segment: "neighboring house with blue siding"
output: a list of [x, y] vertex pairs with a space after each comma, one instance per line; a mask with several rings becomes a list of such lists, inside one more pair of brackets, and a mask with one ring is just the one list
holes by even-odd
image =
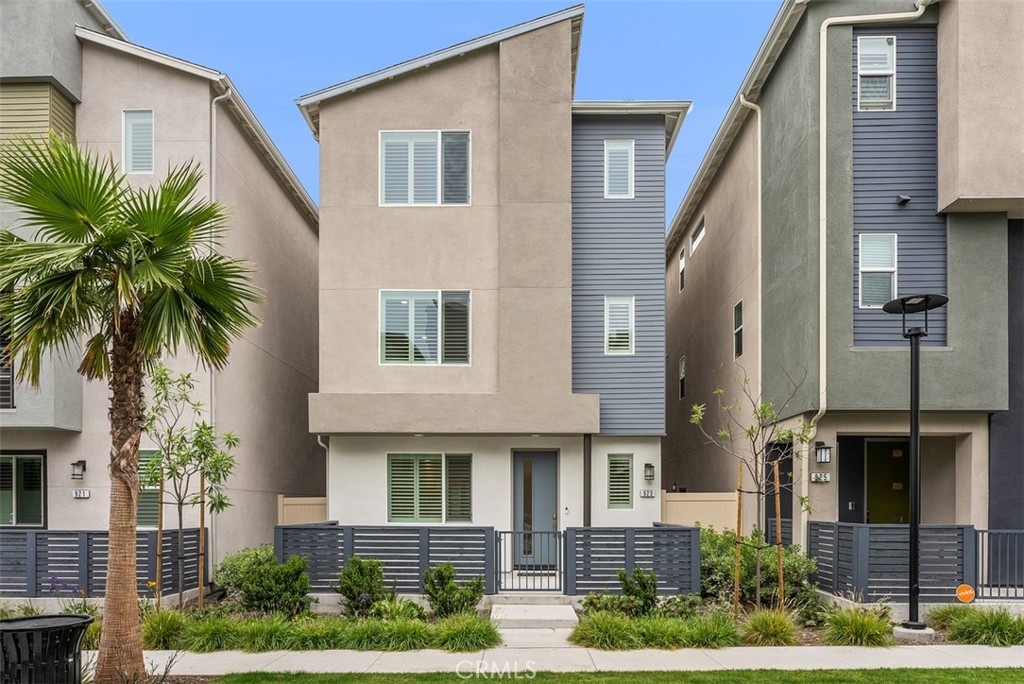
[[[670, 226], [664, 255], [667, 313], [665, 488], [689, 492], [735, 491], [735, 462], [716, 453], [688, 420], [693, 403], [715, 405], [714, 388], [724, 387], [726, 401], [738, 397], [744, 376], [755, 395], [785, 404], [781, 422], [816, 421], [813, 444], [781, 446], [795, 495], [784, 499], [782, 515], [790, 520], [795, 542], [805, 543], [809, 520], [873, 523], [908, 523], [909, 354], [899, 319], [880, 310], [885, 301], [920, 292], [948, 294], [950, 305], [931, 314], [922, 360], [922, 522], [1024, 530], [1024, 380], [1021, 363], [1024, 178], [1019, 155], [1023, 138], [1024, 55], [1018, 46], [1024, 11], [1021, 3], [877, 1], [826, 2], [785, 0]], [[832, 449], [828, 463], [815, 460], [815, 442]], [[759, 523], [753, 506], [748, 506], [745, 527]], [[808, 497], [809, 513], [795, 504], [798, 495]]]
[[[574, 101], [574, 82], [583, 10], [579, 5], [300, 97], [298, 103], [321, 146], [320, 386], [310, 397], [310, 428], [328, 444], [328, 517], [346, 525], [468, 525], [535, 533], [582, 526], [647, 526], [660, 518], [659, 470], [664, 424], [664, 295], [662, 265], [665, 212], [665, 162], [690, 103], [677, 101]], [[516, 557], [531, 555], [526, 541]]]

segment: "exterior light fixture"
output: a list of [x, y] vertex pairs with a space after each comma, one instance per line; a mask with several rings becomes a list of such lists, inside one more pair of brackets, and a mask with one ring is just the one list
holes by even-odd
[[[910, 342], [910, 435], [909, 458], [910, 479], [909, 494], [910, 503], [908, 612], [909, 619], [903, 626], [908, 629], [923, 630], [926, 626], [919, 618], [920, 574], [920, 528], [921, 508], [920, 485], [920, 365], [921, 340], [928, 335], [928, 311], [945, 305], [949, 300], [944, 294], [920, 294], [895, 299], [882, 306], [885, 313], [902, 315], [902, 336]], [[907, 328], [906, 315], [924, 312], [924, 326]]]
[[645, 463], [644, 468], [644, 479], [647, 481], [653, 481], [655, 477], [655, 466], [651, 463]]
[[817, 463], [826, 464], [831, 462], [831, 453], [832, 447], [821, 441], [817, 441], [815, 444], [816, 460]]
[[86, 471], [86, 460], [79, 460], [71, 463], [72, 472], [71, 475], [71, 479], [78, 480], [82, 480], [84, 476], [84, 472]]

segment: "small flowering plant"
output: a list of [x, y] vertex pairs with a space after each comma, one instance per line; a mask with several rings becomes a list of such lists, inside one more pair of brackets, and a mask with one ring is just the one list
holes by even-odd
[[66, 614], [84, 614], [94, 616], [100, 614], [100, 607], [98, 602], [87, 598], [87, 591], [77, 585], [73, 585], [58, 576], [51, 576], [47, 592], [60, 598], [60, 612]]

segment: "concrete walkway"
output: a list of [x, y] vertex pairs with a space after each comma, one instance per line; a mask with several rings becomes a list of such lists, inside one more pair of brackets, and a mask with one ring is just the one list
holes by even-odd
[[[571, 646], [566, 640], [569, 630], [517, 630], [502, 647], [477, 652], [456, 654], [433, 650], [387, 653], [338, 650], [303, 652], [273, 652], [254, 654], [233, 651], [204, 654], [181, 653], [171, 672], [176, 675], [217, 675], [248, 672], [387, 673], [504, 671], [508, 672], [553, 671], [697, 671], [767, 669], [793, 670], [917, 668], [1024, 668], [1024, 647], [999, 648], [963, 645], [902, 646], [890, 648], [836, 647], [739, 647], [716, 650], [682, 649], [674, 651], [652, 650], [610, 652]], [[146, 651], [147, 665], [160, 671], [173, 653], [168, 651]]]

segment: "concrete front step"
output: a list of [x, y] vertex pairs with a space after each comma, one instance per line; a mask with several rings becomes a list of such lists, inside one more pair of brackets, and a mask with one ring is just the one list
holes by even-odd
[[562, 594], [544, 593], [517, 592], [513, 593], [494, 594], [488, 597], [490, 605], [494, 606], [503, 605], [571, 605], [573, 601], [573, 597]]
[[575, 611], [571, 605], [548, 605], [493, 605], [491, 612], [491, 619], [497, 628], [502, 630], [515, 629], [565, 629], [574, 627], [579, 622]]

